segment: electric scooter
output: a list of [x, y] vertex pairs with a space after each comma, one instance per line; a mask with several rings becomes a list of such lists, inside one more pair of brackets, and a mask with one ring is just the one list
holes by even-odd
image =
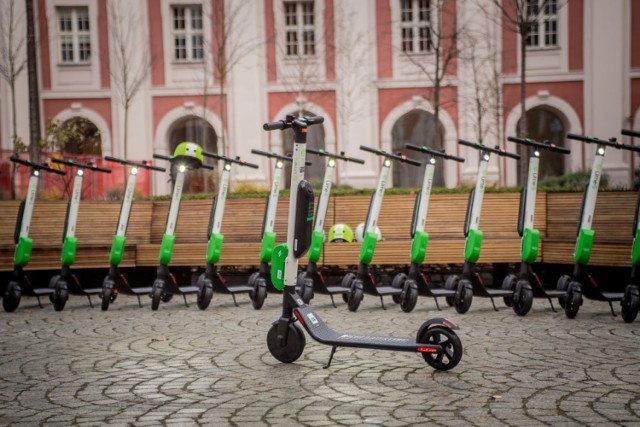
[[308, 126], [323, 122], [324, 117], [312, 117], [298, 118], [288, 115], [285, 120], [263, 124], [266, 131], [293, 128], [295, 134], [294, 145], [290, 200], [288, 219], [287, 243], [276, 247], [273, 254], [272, 279], [274, 286], [284, 290], [281, 317], [273, 323], [267, 334], [267, 344], [270, 352], [279, 362], [292, 363], [302, 355], [306, 343], [305, 336], [297, 322], [301, 324], [314, 340], [332, 347], [328, 363], [323, 368], [329, 368], [337, 347], [350, 347], [397, 351], [419, 352], [430, 366], [442, 371], [454, 368], [459, 362], [462, 356], [462, 345], [454, 330], [459, 328], [452, 322], [441, 318], [437, 318], [424, 322], [418, 331], [416, 339], [339, 333], [331, 329], [309, 305], [305, 304], [295, 291], [298, 259], [304, 255], [308, 249], [311, 241], [313, 212], [313, 191], [308, 181], [304, 180], [304, 166], [306, 147], [306, 133]]
[[[498, 148], [492, 148], [477, 142], [470, 142], [463, 140], [458, 140], [459, 144], [478, 150], [480, 155], [477, 179], [475, 188], [470, 192], [467, 207], [464, 229], [465, 241], [463, 270], [461, 277], [457, 275], [450, 275], [445, 282], [445, 289], [456, 290], [456, 297], [446, 297], [447, 304], [454, 307], [458, 313], [467, 313], [472, 303], [473, 295], [490, 298], [493, 308], [497, 311], [494, 301], [495, 297], [513, 297], [514, 291], [499, 289], [489, 289], [485, 287], [482, 277], [476, 270], [476, 263], [480, 256], [483, 234], [479, 227], [480, 217], [490, 157], [492, 153], [505, 157], [516, 159], [520, 158], [519, 154], [510, 153]], [[521, 292], [519, 299], [516, 303], [521, 306], [531, 305], [532, 299], [529, 292]]]
[[151, 287], [131, 287], [126, 277], [119, 267], [125, 250], [126, 236], [127, 229], [134, 197], [136, 179], [140, 169], [146, 169], [152, 171], [166, 172], [165, 168], [151, 165], [145, 161], [139, 162], [116, 158], [109, 156], [105, 156], [105, 160], [131, 167], [127, 181], [122, 201], [116, 232], [112, 243], [109, 260], [110, 266], [109, 271], [102, 283], [102, 297], [101, 309], [104, 311], [108, 310], [110, 303], [114, 301], [118, 294], [133, 295], [137, 297], [139, 306], [142, 307], [140, 295], [147, 295], [151, 292]]
[[42, 172], [48, 172], [65, 175], [64, 171], [51, 168], [46, 164], [38, 164], [23, 160], [15, 155], [9, 158], [12, 162], [29, 167], [31, 171], [27, 192], [25, 199], [21, 202], [18, 213], [14, 235], [16, 247], [14, 254], [14, 267], [12, 277], [8, 284], [3, 297], [3, 307], [6, 312], [12, 312], [16, 310], [23, 295], [36, 297], [39, 307], [43, 308], [39, 297], [50, 294], [54, 291], [49, 288], [34, 288], [24, 269], [30, 261], [33, 243], [29, 235], [32, 214], [36, 198], [39, 178]]
[[175, 277], [169, 270], [169, 266], [172, 256], [175, 239], [175, 232], [185, 177], [187, 171], [201, 168], [212, 169], [214, 167], [203, 164], [203, 156], [201, 147], [197, 144], [189, 142], [182, 142], [176, 148], [173, 155], [169, 157], [161, 155], [153, 154], [154, 158], [170, 161], [175, 172], [175, 177], [172, 195], [164, 234], [162, 240], [159, 255], [159, 262], [155, 279], [151, 288], [150, 296], [152, 300], [151, 309], [155, 312], [159, 307], [160, 302], [169, 302], [174, 294], [181, 294], [184, 300], [184, 304], [188, 307], [186, 295], [198, 293], [199, 287], [194, 285], [178, 286]]
[[416, 286], [410, 286], [412, 282], [405, 282], [403, 289], [390, 286], [380, 285], [368, 267], [373, 259], [374, 252], [378, 237], [375, 231], [385, 190], [393, 160], [419, 167], [421, 163], [417, 161], [410, 159], [403, 155], [398, 155], [360, 145], [361, 150], [373, 153], [384, 158], [382, 168], [375, 193], [372, 195], [368, 209], [363, 234], [364, 238], [361, 248], [359, 266], [356, 274], [349, 272], [343, 277], [341, 285], [349, 289], [348, 293], [343, 294], [343, 298], [347, 304], [349, 310], [353, 312], [357, 311], [365, 293], [372, 295], [379, 296], [382, 308], [386, 309], [384, 303], [383, 296], [397, 296], [400, 302], [401, 309], [405, 312], [411, 312], [416, 305], [418, 291]]
[[76, 275], [72, 272], [71, 267], [75, 261], [77, 246], [77, 240], [75, 234], [78, 216], [78, 212], [82, 195], [82, 184], [86, 169], [87, 170], [106, 173], [111, 173], [110, 169], [95, 166], [91, 163], [80, 163], [75, 161], [56, 158], [50, 160], [55, 163], [62, 164], [76, 168], [72, 192], [67, 207], [63, 237], [63, 244], [61, 258], [62, 268], [60, 274], [54, 275], [49, 282], [49, 288], [54, 290], [49, 296], [55, 310], [59, 311], [63, 310], [68, 298], [69, 294], [86, 296], [91, 307], [94, 307], [90, 295], [99, 295], [103, 292], [101, 287], [95, 288], [83, 288], [80, 283]]
[[274, 230], [276, 215], [281, 183], [281, 179], [285, 162], [292, 162], [291, 157], [255, 149], [251, 149], [251, 153], [275, 159], [271, 189], [266, 202], [262, 226], [262, 236], [260, 252], [260, 263], [259, 270], [252, 273], [249, 277], [247, 285], [252, 288], [255, 286], [257, 280], [260, 279], [265, 283], [268, 291], [275, 292], [278, 290], [271, 284], [270, 264], [276, 240], [276, 234]]
[[[526, 186], [521, 189], [520, 198], [517, 230], [521, 240], [521, 259], [520, 270], [518, 274], [508, 274], [503, 281], [502, 289], [513, 292], [512, 296], [503, 297], [506, 305], [512, 307], [515, 313], [520, 316], [524, 316], [531, 310], [531, 305], [526, 304], [534, 298], [546, 298], [551, 306], [552, 311], [556, 312], [551, 298], [561, 298], [565, 297], [565, 291], [554, 289], [547, 290], [543, 286], [539, 277], [533, 269], [533, 264], [537, 258], [539, 250], [539, 231], [534, 228], [534, 219], [541, 149], [568, 155], [571, 150], [545, 142], [540, 142], [530, 139], [509, 136], [506, 140], [519, 144], [531, 147], [529, 161], [528, 177]], [[521, 297], [520, 293], [527, 293], [527, 297]]]
[[[456, 290], [452, 289], [434, 288], [430, 285], [426, 275], [421, 271], [420, 267], [426, 257], [429, 235], [425, 230], [426, 221], [436, 162], [436, 158], [465, 162], [464, 158], [455, 156], [423, 146], [418, 146], [406, 143], [405, 148], [427, 154], [428, 158], [423, 177], [422, 189], [416, 196], [413, 212], [411, 230], [412, 244], [410, 256], [411, 262], [408, 273], [401, 272], [395, 275], [391, 283], [392, 288], [401, 289], [405, 287], [417, 289], [419, 295], [430, 297], [434, 299], [437, 309], [440, 310], [438, 297], [446, 297], [455, 298]], [[393, 300], [397, 303], [401, 302], [398, 295], [392, 295]]]
[[307, 147], [307, 152], [315, 155], [327, 157], [325, 173], [321, 190], [317, 206], [313, 233], [308, 256], [308, 264], [306, 270], [298, 274], [297, 281], [297, 290], [304, 302], [308, 304], [313, 297], [315, 292], [322, 294], [328, 294], [331, 298], [333, 306], [336, 307], [333, 295], [346, 293], [350, 290], [345, 287], [328, 285], [325, 280], [324, 276], [317, 266], [319, 260], [322, 253], [324, 241], [324, 228], [327, 209], [331, 191], [333, 176], [336, 166], [336, 160], [342, 160], [346, 162], [352, 162], [364, 164], [364, 160], [347, 156], [342, 152], [338, 154], [329, 153], [322, 149], [316, 150]]
[[231, 295], [236, 306], [238, 306], [235, 295], [239, 293], [249, 293], [254, 309], [261, 309], [267, 294], [266, 283], [261, 277], [256, 280], [253, 286], [229, 284], [218, 270], [216, 264], [220, 259], [224, 236], [220, 233], [228, 189], [232, 164], [236, 164], [257, 169], [258, 165], [246, 162], [237, 157], [233, 159], [221, 155], [203, 152], [204, 156], [224, 161], [220, 179], [218, 195], [213, 201], [208, 229], [208, 244], [206, 258], [206, 267], [204, 273], [200, 274], [197, 281], [198, 292], [197, 305], [202, 311], [208, 307], [215, 292]]
[[606, 147], [612, 147], [618, 149], [623, 149], [640, 153], [640, 147], [633, 146], [620, 143], [613, 137], [608, 140], [604, 140], [589, 136], [584, 136], [568, 133], [567, 138], [573, 140], [596, 144], [596, 150], [592, 166], [590, 180], [585, 189], [581, 206], [579, 220], [579, 225], [574, 253], [574, 270], [572, 276], [566, 275], [561, 276], [558, 280], [556, 288], [561, 291], [566, 291], [566, 296], [559, 299], [560, 305], [564, 308], [565, 314], [568, 318], [575, 318], [583, 301], [583, 295], [588, 298], [601, 301], [608, 301], [612, 316], [616, 316], [612, 303], [614, 301], [621, 301], [625, 293], [619, 292], [604, 292], [600, 290], [596, 281], [588, 272], [586, 268], [591, 255], [595, 232], [592, 228], [592, 223], [603, 165]]
[[[636, 318], [640, 307], [640, 275], [638, 271], [640, 267], [640, 191], [639, 191], [636, 205], [633, 229], [632, 233], [634, 238], [631, 255], [631, 263], [632, 265], [630, 279], [630, 284], [627, 285], [621, 302], [621, 314], [624, 321], [631, 324]], [[621, 133], [628, 136], [635, 137], [640, 137], [640, 132], [623, 129]]]

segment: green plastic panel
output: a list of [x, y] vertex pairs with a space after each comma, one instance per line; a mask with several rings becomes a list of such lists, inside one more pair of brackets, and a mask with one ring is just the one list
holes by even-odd
[[468, 233], [467, 238], [465, 243], [464, 258], [466, 262], [475, 263], [479, 258], [481, 250], [483, 235], [482, 231], [477, 229], [470, 229]]
[[411, 263], [421, 264], [424, 260], [426, 256], [427, 248], [429, 237], [428, 233], [424, 231], [416, 231], [414, 235], [412, 244], [411, 253]]
[[637, 229], [635, 237], [633, 243], [631, 258], [632, 265], [636, 265], [640, 264], [640, 229]]
[[370, 264], [373, 258], [378, 236], [375, 232], [367, 231], [365, 234], [360, 253], [360, 262], [366, 264]]
[[175, 235], [169, 234], [164, 234], [161, 245], [159, 257], [159, 261], [161, 265], [167, 265], [171, 262], [172, 255], [175, 239]]
[[29, 237], [20, 237], [15, 251], [14, 258], [14, 264], [17, 266], [24, 267], [29, 263], [33, 242]]
[[580, 229], [576, 244], [574, 255], [574, 259], [577, 264], [587, 264], [589, 261], [592, 249], [595, 232], [591, 229]]
[[207, 263], [211, 264], [215, 264], [219, 261], [221, 254], [224, 237], [221, 233], [212, 233], [210, 237], [207, 249], [207, 254], [206, 259]]
[[285, 265], [286, 259], [288, 255], [288, 248], [286, 243], [278, 245], [274, 248], [273, 252], [271, 268], [271, 280], [274, 287], [279, 290], [283, 290], [285, 287], [284, 279], [285, 271]]
[[308, 253], [308, 258], [310, 262], [318, 262], [322, 253], [324, 235], [323, 231], [315, 230], [312, 234], [311, 244]]
[[539, 249], [539, 231], [535, 229], [527, 228], [524, 231], [523, 236], [521, 242], [521, 258], [523, 262], [532, 263], [536, 261], [538, 255]]
[[65, 237], [63, 244], [62, 252], [61, 257], [61, 261], [63, 266], [70, 266], [74, 263], [75, 259], [76, 252], [77, 246], [77, 237]]
[[115, 235], [113, 240], [110, 255], [110, 265], [118, 265], [121, 263], [124, 251], [126, 240], [126, 236]]
[[271, 261], [276, 239], [276, 232], [264, 232], [261, 244], [260, 257], [260, 262], [269, 262]]

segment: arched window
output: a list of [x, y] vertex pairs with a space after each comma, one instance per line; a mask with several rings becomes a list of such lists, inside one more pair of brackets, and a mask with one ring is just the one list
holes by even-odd
[[[176, 122], [171, 129], [169, 139], [169, 151], [171, 155], [179, 143], [184, 142], [193, 142], [198, 144], [202, 147], [203, 151], [217, 153], [217, 135], [215, 131], [209, 123], [201, 117], [193, 116], [188, 116]], [[198, 169], [187, 173], [185, 179], [184, 192], [191, 193], [214, 192], [216, 188], [218, 170]]]
[[[394, 187], [421, 187], [426, 163], [423, 158], [424, 156], [414, 151], [405, 148], [407, 143], [420, 146], [425, 146], [439, 150], [443, 148], [444, 129], [441, 123], [437, 128], [434, 115], [423, 110], [416, 109], [405, 114], [397, 120], [392, 129], [392, 152], [401, 153], [422, 162], [422, 166], [418, 168], [414, 166], [396, 162], [392, 165], [393, 181]], [[439, 165], [435, 170], [433, 186], [444, 186], [443, 166]]]
[[[565, 146], [566, 128], [566, 118], [556, 110], [546, 106], [538, 106], [527, 111], [527, 137], [539, 141], [546, 141], [561, 146]], [[567, 156], [557, 153], [545, 151], [541, 155], [539, 171], [539, 181], [550, 176], [562, 176], [565, 172], [565, 163]], [[520, 162], [518, 162], [518, 177], [520, 177]], [[520, 185], [524, 184], [519, 182]]]
[[74, 117], [65, 121], [60, 128], [65, 138], [64, 146], [61, 148], [61, 152], [77, 156], [96, 156], [100, 157], [102, 155], [101, 144], [101, 137], [100, 132], [94, 123], [87, 119], [80, 117]]
[[[325, 163], [324, 159], [316, 156], [307, 156], [307, 160], [312, 162], [312, 165], [307, 165], [305, 169], [305, 178], [316, 188], [320, 186], [324, 175], [325, 167]], [[325, 149], [325, 133], [323, 124], [310, 126], [308, 129], [307, 138], [307, 147], [315, 149]], [[292, 129], [286, 129], [282, 134], [283, 150], [285, 155], [291, 155], [293, 151], [294, 133]], [[291, 182], [291, 163], [287, 161], [283, 172], [285, 176], [285, 188], [290, 188]], [[316, 116], [313, 112], [303, 111], [302, 116]]]

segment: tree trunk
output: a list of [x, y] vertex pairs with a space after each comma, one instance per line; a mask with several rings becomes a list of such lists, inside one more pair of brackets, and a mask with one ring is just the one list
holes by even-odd
[[[520, 50], [521, 54], [521, 73], [520, 90], [521, 112], [520, 123], [518, 131], [519, 137], [523, 138], [527, 138], [527, 126], [526, 107], [525, 103], [526, 99], [526, 40], [528, 29], [529, 28], [521, 30]], [[527, 179], [527, 157], [528, 151], [527, 147], [519, 144], [518, 147], [518, 151], [521, 156], [520, 160], [518, 162], [519, 166], [518, 181], [519, 184], [524, 184]], [[523, 26], [527, 25], [525, 22]]]
[[40, 107], [37, 68], [36, 41], [34, 15], [34, 7], [33, 0], [26, 0], [27, 30], [27, 52], [29, 107], [29, 151], [31, 162], [39, 162], [40, 149], [39, 144], [41, 138], [40, 121]]
[[[13, 63], [11, 69], [12, 76], [10, 84], [11, 99], [12, 109], [12, 133], [13, 155], [19, 155], [17, 144], [17, 118], [16, 107], [15, 84], [15, 76], [13, 73]], [[10, 180], [11, 178], [11, 199], [15, 200], [17, 196], [16, 184], [16, 180], [17, 164], [12, 162], [11, 175]]]

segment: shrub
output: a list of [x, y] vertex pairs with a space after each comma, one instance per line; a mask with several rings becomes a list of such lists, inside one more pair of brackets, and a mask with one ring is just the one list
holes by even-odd
[[[591, 171], [590, 169], [586, 170], [578, 171], [559, 176], [555, 176], [547, 177], [540, 181], [539, 186], [543, 191], [583, 191], [590, 179]], [[607, 174], [603, 173], [600, 179], [600, 189], [607, 189], [609, 178]]]

